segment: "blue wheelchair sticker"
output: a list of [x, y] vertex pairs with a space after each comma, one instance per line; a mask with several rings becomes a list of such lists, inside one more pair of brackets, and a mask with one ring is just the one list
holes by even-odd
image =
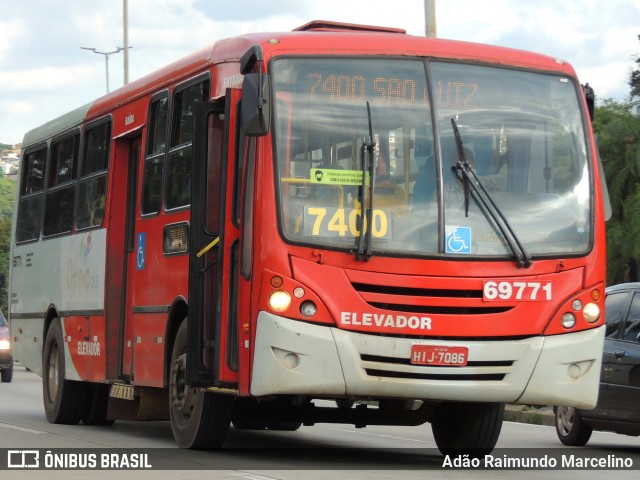
[[137, 238], [137, 267], [136, 265], [137, 270], [144, 270], [145, 268], [146, 241], [146, 233], [142, 232], [143, 233], [138, 233]]
[[472, 232], [470, 227], [453, 226], [447, 225], [445, 229], [446, 244], [445, 249], [446, 253], [467, 254], [471, 253]]

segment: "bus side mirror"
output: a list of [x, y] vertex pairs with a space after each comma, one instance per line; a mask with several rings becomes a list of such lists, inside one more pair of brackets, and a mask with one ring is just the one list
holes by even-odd
[[583, 90], [584, 94], [590, 119], [593, 122], [595, 110], [595, 95], [594, 91], [592, 87], [591, 88], [588, 82], [583, 86]]
[[271, 115], [270, 114], [271, 84], [269, 75], [261, 73], [249, 73], [244, 76], [241, 109], [242, 127], [246, 136], [261, 136], [265, 135], [269, 132]]

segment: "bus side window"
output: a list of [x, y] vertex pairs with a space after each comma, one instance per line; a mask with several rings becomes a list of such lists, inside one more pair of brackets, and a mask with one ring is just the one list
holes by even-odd
[[208, 98], [210, 90], [210, 83], [208, 79], [188, 86], [176, 92], [174, 98], [170, 141], [170, 148], [167, 158], [165, 190], [165, 208], [169, 210], [190, 205], [191, 201], [191, 175], [193, 128], [193, 102], [198, 101], [203, 101]]
[[79, 148], [79, 133], [59, 141], [53, 141], [51, 148], [50, 164], [48, 170], [48, 177], [43, 230], [43, 236], [56, 235], [62, 233], [70, 233], [73, 226], [73, 211], [75, 200], [76, 187], [75, 182]]
[[101, 226], [104, 221], [106, 202], [107, 171], [109, 163], [110, 129], [110, 123], [105, 122], [87, 130], [80, 181], [78, 188], [78, 204], [76, 218], [76, 227], [80, 229]]
[[104, 218], [106, 202], [106, 187], [107, 175], [102, 175], [82, 182], [79, 186], [79, 206], [77, 218], [77, 224], [78, 228], [88, 228], [102, 225]]
[[159, 212], [161, 207], [162, 185], [166, 147], [167, 143], [168, 103], [169, 103], [168, 92], [162, 92], [157, 99], [151, 101], [149, 113], [149, 125], [146, 150], [146, 154], [143, 171], [141, 207], [141, 215], [154, 214]]
[[20, 189], [20, 195], [17, 219], [16, 242], [22, 242], [39, 239], [43, 207], [44, 194], [43, 196], [45, 162], [48, 148], [44, 147], [24, 154], [22, 164], [22, 179]]

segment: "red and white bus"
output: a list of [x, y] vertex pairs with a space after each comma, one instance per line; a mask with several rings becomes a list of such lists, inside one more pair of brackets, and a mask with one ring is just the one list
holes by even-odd
[[291, 430], [321, 422], [402, 425], [430, 424], [441, 452], [466, 449], [492, 450], [499, 436], [505, 402], [590, 408], [596, 404], [604, 331], [602, 312], [605, 276], [605, 206], [602, 175], [583, 91], [571, 66], [560, 59], [505, 48], [410, 36], [398, 29], [315, 21], [289, 32], [245, 35], [219, 42], [25, 134], [12, 247], [10, 317], [15, 358], [43, 377], [45, 414], [52, 423], [106, 424], [118, 419], [170, 419], [177, 444], [188, 449], [221, 447], [230, 427]]

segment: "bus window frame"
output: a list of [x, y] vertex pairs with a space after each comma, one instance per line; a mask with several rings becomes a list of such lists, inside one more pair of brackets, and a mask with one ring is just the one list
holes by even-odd
[[[23, 153], [20, 163], [20, 182], [18, 189], [16, 220], [15, 245], [21, 245], [40, 241], [42, 234], [42, 227], [44, 215], [45, 199], [47, 171], [47, 166], [49, 154], [49, 150], [50, 140], [37, 143], [26, 148]], [[22, 208], [22, 201], [25, 199], [34, 199], [41, 196], [40, 200], [41, 204], [39, 213], [38, 232], [35, 237], [22, 240], [18, 240], [18, 230], [20, 223]], [[44, 157], [42, 185], [41, 189], [35, 192], [24, 193], [29, 169], [25, 168], [25, 164], [27, 156], [43, 149], [45, 153]]]
[[193, 131], [189, 142], [177, 143], [174, 145], [173, 140], [173, 136], [175, 132], [174, 127], [176, 124], [176, 100], [177, 96], [192, 87], [201, 83], [206, 84], [203, 93], [204, 98], [199, 101], [210, 101], [212, 85], [211, 73], [208, 69], [207, 71], [184, 81], [176, 85], [171, 92], [167, 138], [167, 144], [164, 155], [161, 204], [161, 208], [165, 214], [171, 214], [182, 211], [189, 210], [191, 206], [191, 197], [188, 203], [171, 208], [167, 207], [167, 190], [169, 186], [169, 168], [170, 158], [172, 154], [177, 154], [190, 148], [191, 150], [191, 163], [193, 160]]
[[[81, 153], [82, 133], [80, 127], [76, 127], [54, 137], [49, 140], [49, 151], [46, 171], [47, 169], [44, 193], [44, 198], [43, 219], [41, 228], [41, 232], [43, 240], [72, 234], [75, 226], [76, 198], [78, 187], [78, 176]], [[45, 232], [45, 228], [47, 213], [48, 198], [50, 193], [54, 194], [66, 189], [73, 189], [73, 196], [71, 204], [71, 222], [68, 229], [58, 232], [47, 234]], [[51, 182], [54, 168], [53, 161], [54, 146], [72, 138], [76, 138], [74, 143], [75, 157], [73, 166], [72, 179], [64, 182], [51, 185]], [[58, 164], [56, 163], [55, 168], [57, 173]]]
[[[78, 226], [78, 215], [80, 208], [80, 189], [83, 184], [100, 177], [105, 176], [106, 180], [104, 196], [105, 196], [105, 210], [108, 203], [108, 199], [110, 187], [110, 173], [112, 149], [113, 137], [112, 139], [113, 129], [113, 114], [108, 114], [85, 125], [82, 131], [80, 149], [80, 157], [76, 187], [77, 189], [75, 202], [74, 219], [74, 225], [75, 231], [80, 232], [96, 229], [103, 228], [106, 216], [104, 216], [101, 223], [82, 227]], [[84, 167], [86, 159], [87, 141], [88, 132], [103, 125], [104, 124], [109, 124], [109, 131], [107, 139], [108, 152], [107, 153], [107, 164], [105, 169], [92, 172], [88, 174], [84, 174]]]
[[[73, 182], [77, 180], [79, 171], [79, 166], [81, 153], [80, 149], [81, 145], [82, 133], [80, 127], [75, 127], [75, 128], [68, 130], [64, 133], [51, 138], [49, 147], [50, 151], [49, 160], [49, 169], [47, 176], [46, 189], [48, 190], [63, 186]], [[61, 183], [56, 182], [54, 185], [51, 185], [51, 178], [53, 167], [53, 152], [54, 146], [76, 136], [77, 136], [77, 141], [74, 145], [76, 156], [71, 179]]]
[[[163, 209], [164, 200], [165, 180], [165, 171], [169, 142], [172, 114], [172, 101], [173, 95], [169, 88], [165, 88], [151, 96], [149, 103], [147, 117], [147, 129], [145, 143], [144, 160], [140, 174], [141, 180], [141, 187], [139, 207], [140, 209], [140, 215], [142, 219], [157, 217]], [[167, 116], [165, 128], [165, 144], [162, 151], [154, 152], [150, 154], [152, 109], [155, 103], [163, 99], [167, 98]], [[160, 198], [156, 209], [146, 211], [143, 207], [145, 188], [148, 178], [145, 174], [147, 163], [155, 160], [159, 160], [161, 164], [160, 193], [159, 191]], [[155, 114], [152, 119], [155, 121]]]

